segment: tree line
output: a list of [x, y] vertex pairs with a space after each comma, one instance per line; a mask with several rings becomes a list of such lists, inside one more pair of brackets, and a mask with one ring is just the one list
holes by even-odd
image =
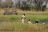
[[[36, 1], [36, 0], [34, 0], [34, 2], [31, 1], [22, 1], [21, 3], [19, 0], [18, 3], [15, 3], [15, 6], [14, 3], [12, 1], [11, 2], [0, 2], [0, 8], [8, 8], [9, 7], [9, 8], [12, 8], [15, 7], [15, 8], [19, 8], [23, 10], [31, 10], [31, 9], [34, 9], [38, 11], [38, 10], [44, 11], [46, 9], [46, 4], [45, 5], [43, 5], [44, 2], [41, 1]], [[45, 2], [46, 3], [46, 2]]]

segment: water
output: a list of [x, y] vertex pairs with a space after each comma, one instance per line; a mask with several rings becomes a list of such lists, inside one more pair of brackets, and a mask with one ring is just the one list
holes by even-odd
[[[38, 24], [48, 24], [48, 21], [38, 21]], [[31, 23], [36, 24], [36, 22], [34, 21]]]

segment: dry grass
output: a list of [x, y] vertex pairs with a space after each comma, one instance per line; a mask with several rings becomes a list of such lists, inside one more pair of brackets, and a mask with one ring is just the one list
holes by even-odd
[[[2, 14], [0, 15], [0, 20], [2, 20], [0, 21], [0, 32], [48, 32], [48, 24], [23, 24], [20, 21], [21, 20], [21, 16], [19, 16], [20, 14], [26, 13], [27, 18], [33, 19], [33, 18], [36, 19], [37, 18], [37, 19], [45, 19], [46, 18], [48, 20], [48, 11], [42, 12], [42, 11], [38, 11], [37, 13], [36, 11], [23, 11], [19, 9], [16, 9], [19, 15], [14, 16], [14, 15], [9, 15], [8, 17], [7, 15], [4, 16], [4, 15], [2, 15], [4, 11], [4, 9], [0, 9], [0, 14]], [[2, 23], [1, 21], [3, 21]], [[37, 16], [35, 17], [35, 16]], [[17, 19], [17, 18], [19, 18]], [[12, 10], [12, 9], [11, 9]], [[2, 16], [1, 16], [2, 15]], [[38, 16], [39, 16], [39, 17]], [[14, 20], [13, 20], [14, 19]], [[13, 21], [13, 22], [12, 21]], [[17, 21], [17, 22], [16, 22]], [[18, 22], [19, 21], [19, 22]]]
[[10, 31], [15, 32], [13, 31], [18, 32], [48, 32], [48, 24], [45, 25], [41, 24], [22, 24], [18, 22], [19, 23], [13, 22], [2, 22], [0, 25], [0, 31], [3, 32], [1, 31], [8, 32], [12, 32]]
[[[30, 11], [23, 11], [20, 9], [8, 8], [10, 9], [7, 8], [8, 11], [10, 11], [10, 12], [15, 10], [15, 12], [16, 10], [18, 14], [23, 14], [24, 13], [32, 15], [48, 15], [48, 10], [44, 11], [45, 12], [39, 11], [32, 10]], [[2, 9], [0, 9], [0, 14], [2, 15], [6, 9], [4, 8]]]

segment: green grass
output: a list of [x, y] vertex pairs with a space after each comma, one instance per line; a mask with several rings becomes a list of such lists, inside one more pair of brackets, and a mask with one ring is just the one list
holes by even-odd
[[[21, 20], [21, 15], [0, 15], [0, 22], [1, 20], [4, 21], [6, 20], [7, 21], [13, 21], [14, 22], [15, 21], [20, 22]], [[32, 21], [37, 21], [35, 20], [42, 21], [46, 21], [47, 20], [48, 22], [48, 15], [26, 15], [26, 20], [30, 19]]]
[[32, 21], [37, 20], [41, 21], [40, 20], [42, 21], [43, 20], [48, 20], [48, 15], [27, 15], [26, 17], [27, 19], [31, 19]]
[[12, 16], [14, 15], [0, 15], [0, 20], [4, 20], [11, 21], [15, 21], [20, 20], [21, 17], [16, 15]]

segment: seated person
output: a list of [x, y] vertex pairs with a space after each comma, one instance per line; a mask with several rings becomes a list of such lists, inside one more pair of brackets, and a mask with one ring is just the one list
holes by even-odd
[[28, 23], [28, 24], [32, 24], [29, 18]]

